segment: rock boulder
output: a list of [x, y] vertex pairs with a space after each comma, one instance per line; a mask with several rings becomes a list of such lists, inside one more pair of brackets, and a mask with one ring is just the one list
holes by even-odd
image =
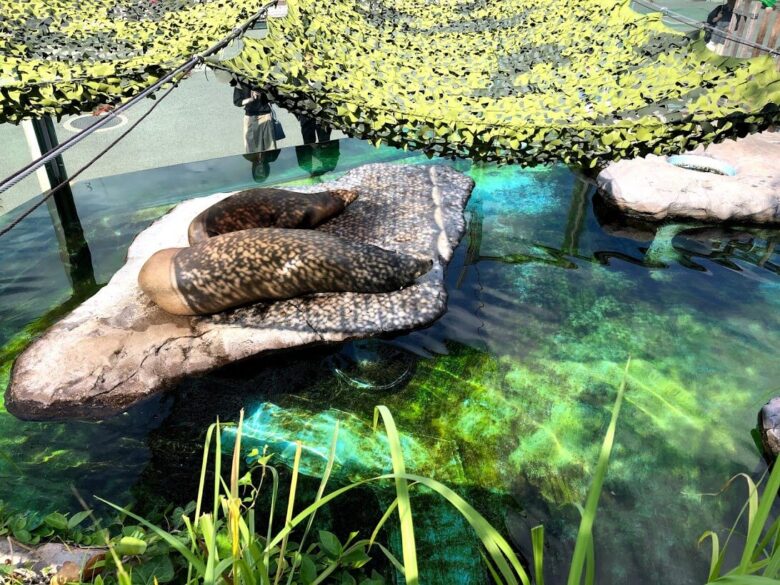
[[716, 166], [726, 163], [735, 169], [736, 175], [730, 176], [675, 166], [664, 157], [657, 156], [621, 161], [612, 164], [599, 174], [597, 181], [602, 195], [606, 201], [626, 214], [657, 221], [668, 219], [690, 219], [711, 222], [754, 223], [780, 224], [780, 174], [777, 170], [780, 159], [780, 133], [768, 132], [697, 149], [691, 153], [713, 161]]
[[137, 286], [137, 276], [145, 260], [159, 249], [187, 245], [187, 226], [197, 214], [229, 194], [218, 194], [183, 202], [139, 235], [129, 248], [127, 262], [99, 292], [51, 328], [23, 352], [16, 361], [5, 397], [7, 410], [24, 419], [98, 418], [117, 413], [174, 384], [185, 376], [200, 374], [263, 352], [326, 342], [336, 342], [422, 327], [437, 319], [446, 309], [446, 293], [443, 280], [444, 269], [464, 231], [463, 210], [474, 184], [469, 178], [448, 167], [377, 164], [356, 168], [334, 182], [299, 189], [314, 192], [327, 188], [356, 189], [361, 195], [344, 213], [317, 228], [345, 238], [432, 259], [433, 269], [408, 288], [385, 294], [322, 294], [265, 304], [260, 303], [205, 317], [184, 317], [169, 315], [152, 303]]
[[771, 463], [775, 461], [780, 453], [780, 397], [774, 397], [760, 409], [758, 416], [758, 431], [760, 436], [764, 456], [767, 462]]

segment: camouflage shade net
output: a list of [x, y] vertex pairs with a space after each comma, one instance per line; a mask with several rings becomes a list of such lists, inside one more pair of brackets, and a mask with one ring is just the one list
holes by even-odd
[[780, 76], [770, 55], [746, 60], [720, 57], [706, 49], [703, 40], [690, 38], [663, 25], [660, 14], [640, 15], [624, 1], [600, 0], [436, 0], [290, 0], [288, 17], [271, 21], [266, 39], [245, 39], [243, 51], [235, 58], [214, 65], [254, 81], [285, 106], [297, 112], [307, 112], [350, 135], [425, 150], [434, 154], [532, 164], [560, 161], [592, 167], [604, 161], [653, 153], [669, 153], [761, 130], [780, 120]]
[[230, 33], [235, 26], [258, 10], [263, 3], [259, 0], [242, 2], [222, 0], [3, 0], [0, 4], [0, 123], [17, 122], [23, 118], [52, 114], [57, 116], [82, 112], [102, 103], [109, 103], [135, 95], [183, 63], [192, 55], [204, 50]]

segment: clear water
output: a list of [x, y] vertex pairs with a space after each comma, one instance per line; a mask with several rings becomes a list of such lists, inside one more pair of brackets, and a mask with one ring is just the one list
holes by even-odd
[[[619, 219], [594, 202], [594, 192], [564, 167], [531, 169], [451, 163], [474, 178], [477, 186], [467, 207], [468, 230], [447, 272], [448, 312], [429, 328], [392, 338], [297, 351], [234, 366], [180, 384], [176, 390], [104, 422], [25, 423], [0, 410], [0, 498], [22, 509], [77, 508], [74, 491], [124, 503], [193, 494], [203, 432], [216, 416], [233, 420], [246, 407], [250, 440], [272, 444], [284, 459], [296, 437], [307, 441], [306, 469], [315, 475], [336, 418], [342, 421], [339, 480], [362, 478], [386, 467], [382, 443], [369, 429], [374, 404], [387, 404], [402, 431], [415, 468], [455, 486], [528, 555], [532, 525], [546, 524], [548, 582], [563, 582], [579, 515], [573, 504], [583, 501], [625, 362], [631, 356], [629, 384], [613, 457], [596, 524], [599, 583], [702, 583], [706, 576], [706, 559], [695, 543], [704, 530], [729, 527], [745, 496], [737, 489], [712, 497], [735, 472], [759, 476], [764, 469], [750, 433], [759, 407], [780, 390], [780, 245], [780, 231], [684, 225], [651, 226]], [[134, 235], [177, 201], [199, 194], [240, 188], [256, 182], [301, 184], [322, 181], [366, 161], [399, 159], [416, 164], [429, 160], [345, 139], [337, 153], [287, 149], [261, 169], [238, 156], [79, 185], [76, 200], [93, 261], [95, 281], [70, 283], [45, 206], [5, 239], [0, 274], [0, 361], [5, 385], [13, 356], [31, 336], [111, 277]], [[473, 538], [464, 537], [465, 526], [434, 498], [421, 494], [415, 504], [426, 583], [486, 583]], [[371, 508], [341, 506], [331, 519], [347, 531], [370, 521]], [[379, 509], [389, 496], [379, 490], [371, 495]]]

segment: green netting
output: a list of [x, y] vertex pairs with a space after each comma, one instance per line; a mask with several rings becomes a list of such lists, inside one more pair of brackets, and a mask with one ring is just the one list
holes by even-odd
[[135, 95], [184, 62], [193, 54], [203, 50], [229, 33], [238, 23], [258, 10], [262, 3], [258, 0], [242, 1], [214, 0], [3, 0], [0, 4], [0, 123], [17, 122], [24, 117], [78, 113], [96, 105]]
[[276, 99], [296, 112], [313, 112], [318, 118], [352, 135], [447, 155], [530, 164], [560, 161], [595, 166], [600, 161], [651, 153], [666, 153], [764, 129], [780, 119], [780, 78], [770, 57], [741, 60], [719, 57], [706, 49], [702, 40], [693, 40], [662, 25], [659, 14], [641, 15], [630, 9], [626, 1], [596, 0], [345, 0], [290, 0], [288, 17], [271, 21], [266, 39], [246, 39], [243, 51], [236, 58], [216, 65], [258, 82]]

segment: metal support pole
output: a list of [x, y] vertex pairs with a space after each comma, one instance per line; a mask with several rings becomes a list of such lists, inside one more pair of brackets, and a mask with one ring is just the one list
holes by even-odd
[[579, 255], [579, 241], [584, 227], [587, 214], [588, 204], [588, 199], [587, 195], [589, 187], [588, 183], [576, 177], [573, 189], [562, 248], [562, 252], [569, 255]]
[[[70, 279], [75, 294], [92, 291], [96, 285], [91, 255], [78, 214], [62, 156], [60, 155], [45, 164], [46, 173], [51, 185], [63, 184], [47, 202], [56, 234], [60, 245], [60, 254]], [[31, 121], [42, 154], [46, 154], [58, 146], [56, 129], [50, 115]]]

